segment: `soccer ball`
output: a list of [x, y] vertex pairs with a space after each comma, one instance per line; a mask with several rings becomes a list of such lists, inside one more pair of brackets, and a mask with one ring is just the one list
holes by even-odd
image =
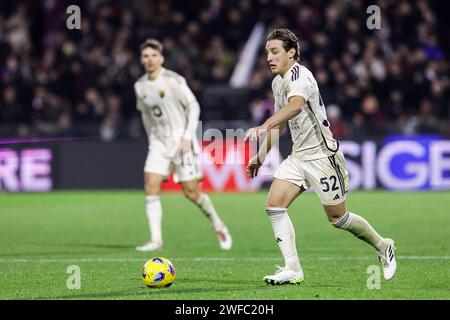
[[168, 287], [172, 285], [175, 279], [176, 272], [174, 267], [172, 263], [167, 259], [163, 257], [154, 257], [147, 261], [144, 265], [141, 272], [142, 278], [146, 286], [152, 288], [159, 288]]

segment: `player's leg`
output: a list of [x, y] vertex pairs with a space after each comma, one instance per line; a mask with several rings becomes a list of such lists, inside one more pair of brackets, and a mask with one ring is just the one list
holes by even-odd
[[366, 242], [375, 248], [378, 252], [382, 252], [387, 248], [387, 244], [384, 238], [379, 235], [366, 219], [354, 213], [347, 211], [346, 202], [342, 201], [341, 203], [334, 205], [323, 205], [329, 221], [334, 227], [348, 231], [355, 235], [358, 238]]
[[225, 224], [219, 216], [209, 196], [205, 193], [201, 192], [199, 187], [198, 180], [194, 179], [196, 180], [181, 181], [183, 192], [187, 199], [188, 199], [198, 206], [205, 216], [208, 218], [218, 237], [221, 248], [225, 250], [230, 250], [232, 246], [232, 238]]
[[340, 152], [335, 155], [330, 157], [306, 162], [304, 173], [320, 198], [329, 221], [336, 228], [348, 231], [360, 239], [371, 245], [378, 252], [379, 256], [383, 256], [387, 252], [390, 259], [393, 263], [393, 272], [385, 269], [385, 279], [391, 279], [395, 270], [395, 262], [393, 242], [391, 239], [386, 239], [380, 236], [366, 219], [358, 215], [347, 210], [346, 205], [346, 195], [348, 187], [348, 173], [345, 167], [344, 156]]
[[195, 204], [196, 204], [203, 213], [210, 221], [217, 235], [220, 246], [223, 250], [230, 250], [232, 246], [232, 238], [225, 224], [219, 216], [211, 200], [207, 194], [200, 191], [199, 182], [203, 177], [197, 156], [193, 153], [190, 153], [178, 156], [173, 159], [174, 169], [174, 178], [176, 182], [181, 182], [184, 194], [184, 195]]
[[381, 263], [382, 263], [385, 279], [389, 280], [394, 276], [396, 269], [396, 262], [394, 254], [394, 241], [391, 239], [381, 237], [368, 221], [364, 218], [352, 212], [347, 211], [345, 201], [335, 205], [324, 205], [324, 208], [327, 214], [328, 219], [333, 226], [339, 229], [346, 230], [367, 243], [374, 247], [378, 254]]
[[[288, 208], [292, 201], [306, 189], [291, 182], [279, 179], [275, 177], [272, 182], [268, 196], [265, 204], [267, 213], [271, 223], [276, 241], [284, 258], [285, 266], [279, 269], [275, 274], [264, 277], [265, 281], [270, 284], [297, 284], [303, 281], [304, 278], [303, 273], [297, 253], [294, 228], [288, 214]], [[274, 176], [283, 176], [283, 170], [279, 169]], [[287, 167], [286, 163], [279, 167], [282, 169]], [[284, 170], [284, 176], [286, 176], [286, 170]]]
[[154, 152], [148, 154], [145, 165], [144, 174], [146, 201], [146, 213], [151, 236], [151, 240], [143, 245], [135, 248], [139, 251], [146, 251], [159, 250], [163, 248], [162, 225], [162, 217], [163, 213], [160, 198], [160, 193], [161, 185], [167, 174], [168, 176], [170, 161], [161, 155], [163, 151], [159, 145], [155, 145], [152, 150]]
[[348, 231], [355, 235], [358, 238], [368, 243], [378, 251], [376, 252], [384, 252], [388, 246], [386, 240], [377, 233], [367, 220], [360, 216], [347, 210], [345, 200], [340, 203], [335, 205], [323, 205], [329, 221], [334, 227]]
[[139, 251], [148, 251], [159, 250], [163, 248], [162, 229], [162, 208], [160, 200], [160, 189], [164, 176], [154, 173], [149, 173], [145, 172], [144, 175], [145, 184], [146, 202], [146, 211], [151, 237], [150, 241], [141, 246], [135, 247]]
[[197, 180], [190, 180], [188, 181], [182, 181], [181, 183], [184, 195], [187, 199], [191, 201], [199, 207], [204, 214], [210, 221], [215, 230], [223, 226], [223, 222], [218, 215], [209, 197], [206, 193], [201, 192]]

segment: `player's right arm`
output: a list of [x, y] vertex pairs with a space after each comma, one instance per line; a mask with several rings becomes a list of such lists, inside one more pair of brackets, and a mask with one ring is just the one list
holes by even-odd
[[144, 128], [146, 132], [147, 137], [150, 137], [150, 132], [151, 128], [150, 123], [150, 115], [148, 114], [143, 101], [139, 95], [138, 92], [137, 84], [135, 84], [134, 89], [135, 87], [136, 107], [141, 113], [141, 119], [143, 123]]
[[177, 92], [179, 96], [179, 100], [185, 109], [187, 121], [182, 143], [182, 150], [183, 154], [186, 154], [192, 152], [192, 141], [195, 136], [197, 128], [199, 123], [200, 111], [200, 107], [198, 102], [195, 96], [187, 84], [186, 80], [181, 77], [178, 83], [177, 82], [178, 88]]
[[141, 111], [141, 120], [142, 120], [145, 131], [148, 138], [150, 137], [151, 128], [150, 123], [150, 117], [147, 113], [146, 111]]
[[251, 158], [247, 166], [246, 170], [249, 177], [253, 178], [257, 176], [259, 168], [261, 167], [265, 160], [267, 155], [271, 149], [274, 144], [278, 146], [279, 138], [283, 130], [287, 123], [285, 122], [275, 127], [271, 130], [269, 130], [263, 142], [256, 155]]

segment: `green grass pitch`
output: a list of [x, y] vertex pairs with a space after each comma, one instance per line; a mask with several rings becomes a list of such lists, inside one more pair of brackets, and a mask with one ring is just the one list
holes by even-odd
[[[318, 198], [312, 193], [304, 194], [295, 201], [289, 210], [297, 235], [297, 246], [305, 274], [305, 283], [295, 286], [269, 286], [262, 281], [263, 276], [273, 273], [277, 264], [283, 264], [269, 221], [264, 210], [265, 192], [237, 194], [210, 194], [215, 206], [227, 224], [234, 238], [234, 249], [227, 253], [219, 249], [216, 237], [204, 216], [180, 194], [162, 194], [162, 201], [164, 212], [163, 222], [165, 250], [154, 253], [139, 253], [134, 248], [148, 239], [148, 228], [144, 208], [144, 197], [141, 191], [85, 191], [81, 192], [56, 192], [45, 194], [0, 194], [0, 299], [262, 299], [450, 299], [450, 197], [448, 192], [424, 193], [352, 192], [347, 201], [350, 210], [363, 216], [383, 235], [396, 239], [398, 268], [395, 278], [388, 282], [381, 279], [381, 289], [367, 289], [367, 267], [379, 264], [374, 250], [348, 233], [331, 227], [324, 214]], [[159, 255], [169, 258], [175, 265], [177, 277], [173, 287], [161, 289], [150, 289], [145, 287], [140, 277], [141, 267], [148, 258]], [[72, 265], [79, 265], [81, 273], [81, 289], [67, 289], [66, 282], [68, 277], [67, 268]]]

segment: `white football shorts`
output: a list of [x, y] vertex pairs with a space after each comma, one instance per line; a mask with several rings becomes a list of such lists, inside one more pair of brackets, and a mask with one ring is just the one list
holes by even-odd
[[287, 181], [302, 187], [306, 190], [311, 187], [321, 200], [322, 204], [327, 205], [335, 205], [343, 202], [346, 198], [346, 194], [348, 191], [348, 172], [345, 166], [345, 158], [340, 150], [335, 155], [318, 159], [305, 161], [299, 159], [298, 155], [292, 154], [285, 159], [275, 173], [274, 178]]
[[154, 173], [162, 175], [167, 179], [169, 177], [171, 170], [174, 174], [174, 182], [181, 182], [195, 180], [200, 180], [203, 178], [197, 154], [191, 153], [183, 155], [179, 151], [173, 156], [167, 156], [167, 148], [169, 147], [162, 143], [150, 143], [149, 149], [145, 163], [144, 172], [149, 173]]

